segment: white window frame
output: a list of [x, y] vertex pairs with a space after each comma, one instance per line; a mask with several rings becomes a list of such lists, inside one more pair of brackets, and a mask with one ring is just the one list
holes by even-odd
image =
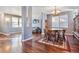
[[[10, 17], [11, 27], [14, 28], [18, 28], [22, 27], [22, 20], [21, 16], [9, 14], [5, 14], [5, 18], [8, 17]], [[18, 18], [18, 21], [17, 26], [13, 26], [12, 17], [14, 17]], [[20, 20], [19, 19], [21, 19], [21, 23]]]
[[[65, 15], [57, 16], [56, 17], [58, 17], [58, 19], [55, 19], [53, 20], [53, 17], [52, 17], [52, 26], [53, 28], [68, 28], [68, 15], [67, 15], [67, 18], [66, 21], [67, 21], [67, 23], [66, 26], [61, 26], [62, 25], [62, 23], [64, 23], [64, 22], [61, 22], [61, 20], [62, 18], [61, 17]], [[54, 25], [56, 23], [58, 26]], [[65, 14], [66, 15], [66, 14]], [[54, 16], [55, 17], [55, 16]], [[57, 22], [57, 23], [56, 22]]]

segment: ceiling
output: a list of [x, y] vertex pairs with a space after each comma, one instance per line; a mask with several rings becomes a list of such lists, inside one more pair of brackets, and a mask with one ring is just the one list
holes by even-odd
[[[0, 6], [0, 12], [8, 13], [13, 14], [21, 15], [21, 7], [19, 6]], [[36, 14], [35, 13], [37, 14], [42, 12], [45, 13], [50, 13], [54, 8], [54, 6], [32, 6], [32, 14]], [[57, 8], [63, 12], [72, 11], [77, 12], [79, 8], [79, 6], [57, 6]]]
[[12, 14], [19, 15], [21, 15], [21, 7], [19, 6], [0, 6], [0, 12]]
[[[67, 12], [71, 11], [78, 12], [79, 6], [56, 6], [56, 8], [62, 12], [66, 12], [69, 11]], [[49, 13], [52, 12], [55, 7], [53, 6], [45, 6], [43, 9], [44, 14], [45, 13]]]

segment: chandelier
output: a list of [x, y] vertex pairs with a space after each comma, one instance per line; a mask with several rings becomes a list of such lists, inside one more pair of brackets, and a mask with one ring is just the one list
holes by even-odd
[[56, 8], [58, 7], [55, 6], [53, 11], [52, 12], [53, 17], [54, 16], [58, 16], [60, 14], [60, 10]]

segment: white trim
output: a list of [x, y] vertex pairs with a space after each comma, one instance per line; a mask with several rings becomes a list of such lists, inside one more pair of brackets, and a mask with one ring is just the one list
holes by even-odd
[[[67, 33], [64, 35], [73, 35], [73, 33]], [[43, 31], [42, 34], [43, 35], [44, 35]]]
[[2, 34], [8, 36], [11, 34], [7, 33], [0, 32], [0, 34]]
[[67, 33], [64, 35], [74, 35], [71, 33]]
[[33, 39], [33, 37], [28, 38], [21, 41], [27, 41]]
[[12, 32], [8, 33], [0, 32], [0, 34], [7, 35], [8, 36], [12, 34], [13, 34], [22, 33], [20, 32]]

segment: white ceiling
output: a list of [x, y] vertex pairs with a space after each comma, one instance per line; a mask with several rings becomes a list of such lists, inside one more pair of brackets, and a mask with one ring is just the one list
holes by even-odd
[[0, 12], [12, 14], [19, 15], [21, 15], [21, 7], [19, 6], [0, 6]]
[[[79, 8], [79, 6], [56, 6], [56, 8], [62, 12], [73, 11], [77, 11]], [[46, 6], [43, 8], [43, 12], [46, 13], [50, 13], [52, 10], [53, 12], [54, 6]]]
[[[0, 12], [8, 13], [13, 14], [21, 15], [21, 7], [19, 6], [0, 6]], [[36, 14], [35, 13], [37, 14], [41, 12], [48, 13], [50, 13], [54, 8], [54, 6], [33, 6], [32, 9], [33, 7], [32, 12], [32, 14]], [[64, 12], [71, 11], [75, 11], [79, 9], [79, 6], [57, 6], [57, 8], [63, 12], [64, 10]]]

